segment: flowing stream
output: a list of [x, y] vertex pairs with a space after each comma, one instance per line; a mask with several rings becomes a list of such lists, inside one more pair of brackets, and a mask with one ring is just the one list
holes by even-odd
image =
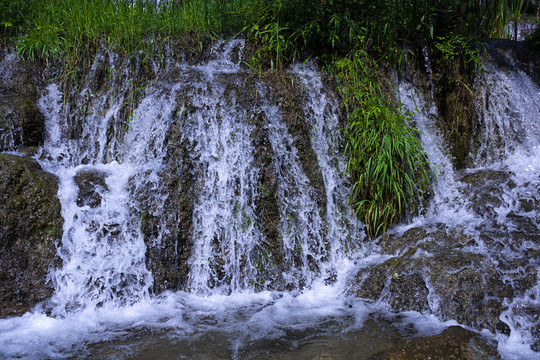
[[[296, 114], [307, 128], [308, 142], [300, 143], [295, 121], [286, 116], [269, 81], [252, 78], [240, 61], [244, 44], [241, 39], [217, 43], [206, 61], [196, 64], [170, 60], [155, 65], [156, 74], [166, 69], [166, 76], [157, 76], [135, 97], [136, 82], [117, 56], [101, 49], [81, 89], [68, 94], [54, 81], [43, 90], [37, 105], [46, 118], [45, 142], [36, 157], [44, 169], [58, 176], [64, 226], [57, 253], [63, 263], [48, 274], [55, 288], [54, 297], [23, 316], [0, 320], [0, 357], [34, 359], [65, 358], [133, 359], [160, 358], [258, 359], [263, 358], [368, 358], [406, 337], [436, 334], [459, 321], [442, 315], [441, 297], [428, 278], [428, 311], [393, 311], [383, 295], [376, 302], [350, 294], [356, 276], [400, 254], [384, 254], [379, 242], [363, 238], [363, 225], [357, 222], [347, 203], [350, 184], [346, 181], [339, 105], [313, 64], [290, 68], [289, 77], [303, 103]], [[397, 86], [403, 109], [412, 112], [414, 125], [422, 132], [421, 139], [438, 175], [430, 205], [411, 224], [395, 227], [397, 236], [414, 227], [435, 228], [441, 223], [463, 231], [474, 240], [467, 251], [480, 253], [509, 274], [539, 267], [540, 216], [538, 212], [540, 179], [540, 88], [518, 69], [501, 69], [488, 62], [484, 73], [477, 81], [479, 123], [481, 135], [471, 169], [454, 172], [445, 142], [436, 127], [437, 109], [430, 94], [422, 94], [413, 83], [403, 80]], [[155, 262], [148, 260], [149, 247], [164, 252], [166, 242], [175, 235], [166, 209], [172, 197], [166, 179], [179, 174], [189, 183], [190, 244], [176, 240], [172, 254], [178, 266], [182, 246], [189, 246], [188, 268], [182, 291], [156, 291]], [[540, 275], [535, 285], [511, 298], [504, 298], [505, 306], [499, 317], [510, 329], [509, 335], [479, 329], [487, 338], [497, 340], [499, 352], [506, 359], [533, 359], [538, 355], [529, 346], [539, 340]], [[490, 181], [498, 181], [497, 201], [482, 206], [490, 211], [478, 211], [474, 201], [488, 190], [481, 186]], [[110, 88], [96, 90], [92, 81], [103, 64], [107, 64]], [[261, 206], [269, 197], [275, 206], [273, 223], [268, 220]], [[141, 225], [147, 218], [156, 219], [150, 238]], [[464, 179], [480, 175], [487, 177], [472, 183]], [[132, 104], [127, 122], [124, 113], [128, 102]], [[513, 264], [516, 258], [527, 258], [526, 263]]]

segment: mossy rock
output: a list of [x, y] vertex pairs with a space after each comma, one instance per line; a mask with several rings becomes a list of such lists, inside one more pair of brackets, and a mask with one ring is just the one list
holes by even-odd
[[[538, 272], [526, 259], [505, 259], [503, 255], [493, 260], [491, 255], [469, 251], [471, 246], [476, 245], [479, 240], [458, 230], [441, 225], [432, 229], [413, 228], [400, 235], [394, 235], [389, 238], [387, 251], [396, 255], [378, 264], [367, 267], [359, 271], [351, 285], [351, 294], [372, 301], [382, 301], [387, 303], [391, 309], [398, 311], [414, 310], [424, 313], [432, 313], [444, 320], [455, 320], [462, 324], [478, 329], [487, 329], [494, 333], [505, 333], [509, 331], [508, 326], [500, 321], [500, 314], [507, 309], [504, 299], [512, 299], [523, 295], [536, 284]], [[484, 235], [482, 241], [499, 242]]]
[[34, 159], [4, 154], [0, 154], [0, 317], [22, 314], [38, 303], [50, 297], [53, 291], [52, 285], [47, 280], [47, 275], [51, 267], [57, 266], [56, 248], [55, 243], [61, 239], [63, 222], [60, 203], [57, 197], [58, 181], [55, 176], [42, 170], [39, 164]]
[[34, 95], [22, 94], [9, 94], [11, 95], [0, 96], [0, 131], [2, 134], [0, 137], [0, 151], [11, 151], [15, 150], [23, 152], [33, 152], [37, 147], [43, 143], [44, 123], [44, 119], [41, 113], [35, 104], [36, 99]]

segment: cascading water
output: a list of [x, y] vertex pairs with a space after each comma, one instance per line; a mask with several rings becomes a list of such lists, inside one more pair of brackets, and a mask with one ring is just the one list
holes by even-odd
[[[112, 323], [125, 322], [128, 329], [136, 318], [147, 326], [169, 327], [180, 320], [182, 332], [190, 332], [190, 326], [178, 318], [184, 312], [177, 307], [204, 307], [204, 298], [197, 298], [201, 305], [194, 304], [190, 294], [219, 297], [228, 293], [233, 310], [238, 297], [246, 296], [240, 302], [251, 312], [271, 304], [284, 294], [253, 293], [254, 285], [265, 287], [264, 283], [255, 283], [269, 261], [279, 261], [281, 272], [273, 274], [271, 286], [296, 290], [310, 287], [318, 277], [334, 283], [348, 252], [352, 249], [358, 226], [347, 204], [347, 187], [343, 182], [344, 160], [339, 153], [340, 144], [337, 102], [325, 93], [320, 77], [314, 70], [297, 68], [290, 75], [304, 90], [307, 100], [302, 115], [311, 128], [311, 148], [321, 175], [320, 184], [324, 191], [324, 208], [316, 200], [313, 178], [306, 174], [296, 142], [283, 118], [279, 104], [271, 99], [273, 90], [262, 81], [251, 79], [256, 99], [251, 109], [240, 103], [238, 90], [249, 76], [240, 65], [243, 40], [216, 44], [207, 64], [168, 63], [169, 71], [176, 76], [158, 80], [146, 88], [139, 104], [133, 103], [126, 123], [121, 120], [134, 86], [127, 67], [114, 54], [100, 50], [81, 91], [64, 94], [54, 82], [44, 90], [38, 105], [46, 120], [45, 143], [37, 156], [44, 169], [58, 176], [60, 183], [59, 195], [64, 219], [64, 234], [57, 247], [63, 264], [49, 274], [55, 288], [53, 298], [30, 316], [36, 328], [43, 326], [71, 332], [64, 342], [43, 339], [51, 346], [23, 350], [16, 335], [25, 331], [24, 320], [16, 320], [3, 330], [5, 355], [12, 356], [44, 357], [68, 355], [73, 342], [98, 328], [110, 329]], [[190, 233], [193, 246], [188, 262], [190, 271], [186, 287], [190, 292], [151, 298], [153, 274], [147, 269], [145, 236], [141, 230], [141, 207], [150, 208], [150, 215], [161, 219], [160, 230], [150, 243], [158, 248], [168, 233], [160, 210], [168, 199], [162, 175], [166, 170], [167, 146], [171, 147], [171, 123], [181, 129], [180, 143], [189, 148], [194, 200]], [[262, 169], [256, 164], [254, 139], [257, 131], [262, 131], [271, 151], [268, 172], [275, 173], [277, 187], [276, 212], [282, 258], [264, 258], [265, 249], [271, 241], [264, 233], [259, 199], [271, 190], [260, 182]], [[282, 306], [305, 310], [294, 296], [286, 295]], [[283, 313], [269, 310], [279, 329], [287, 326]], [[92, 80], [102, 75], [104, 66], [110, 88], [103, 89]], [[264, 327], [254, 337], [274, 336]], [[160, 311], [140, 313], [151, 305]], [[325, 302], [315, 301], [316, 307], [326, 308]], [[195, 316], [192, 321], [202, 326], [201, 319]], [[105, 320], [115, 313], [119, 320]], [[96, 324], [88, 317], [100, 319]]]
[[244, 122], [248, 115], [246, 110], [225, 95], [226, 87], [218, 82], [212, 82], [215, 75], [241, 72], [239, 65], [231, 61], [231, 51], [236, 50], [236, 57], [244, 44], [238, 41], [232, 41], [225, 45], [225, 56], [210, 62], [207, 66], [201, 67], [201, 79], [192, 84], [195, 90], [192, 105], [197, 109], [188, 120], [184, 128], [185, 136], [196, 154], [203, 178], [199, 180], [201, 184], [193, 215], [193, 236], [194, 248], [190, 262], [191, 268], [189, 286], [192, 291], [211, 293], [211, 288], [223, 286], [226, 292], [248, 288], [254, 266], [252, 256], [262, 238], [260, 224], [255, 222], [255, 200], [259, 191], [257, 181], [259, 169], [253, 165], [253, 146], [249, 136], [253, 128]]
[[[396, 239], [409, 230], [425, 231], [420, 239], [384, 254], [376, 241], [366, 240], [346, 201], [348, 195], [338, 103], [313, 65], [293, 67], [287, 75], [286, 84], [302, 102], [297, 107], [283, 99], [276, 79], [258, 79], [249, 74], [241, 63], [244, 41], [217, 42], [207, 58], [195, 64], [167, 57], [163, 63], [151, 65], [153, 74], [141, 93], [131, 63], [105, 50], [100, 50], [79, 91], [53, 83], [43, 89], [38, 105], [46, 120], [45, 142], [36, 156], [43, 168], [59, 177], [64, 233], [57, 246], [61, 264], [49, 273], [56, 290], [52, 298], [21, 317], [0, 320], [0, 358], [142, 358], [158, 354], [164, 358], [220, 358], [317, 357], [329, 349], [340, 358], [369, 357], [412, 335], [432, 335], [457, 322], [479, 329], [488, 328], [471, 316], [454, 317], [444, 308], [454, 306], [435, 285], [438, 275], [426, 265], [457, 253], [453, 248], [439, 251], [432, 240], [461, 231], [467, 235], [455, 240], [467, 256], [441, 272], [457, 276], [468, 271], [496, 271], [514, 291], [491, 292], [486, 296], [503, 302], [497, 315], [510, 334], [484, 332], [487, 337], [499, 340], [499, 351], [507, 358], [535, 358], [530, 347], [538, 341], [539, 278], [526, 282], [520, 275], [538, 267], [538, 190], [540, 185], [538, 87], [516, 69], [502, 70], [488, 63], [484, 75], [477, 82], [481, 133], [488, 134], [478, 145], [474, 168], [455, 172], [436, 126], [438, 112], [431, 96], [425, 96], [410, 82], [400, 81], [398, 91], [404, 110], [409, 110], [437, 174], [433, 199], [423, 215], [392, 232]], [[399, 299], [391, 294], [402, 283], [416, 291], [411, 299]], [[391, 266], [402, 263], [402, 256], [417, 261], [412, 268], [392, 272]], [[367, 283], [381, 290], [375, 297], [361, 289]], [[501, 193], [493, 193], [489, 185], [499, 180]], [[158, 279], [162, 269], [170, 269], [170, 278]], [[483, 196], [488, 204], [477, 205]], [[479, 284], [489, 281], [480, 275]]]
[[[62, 205], [65, 222], [59, 253], [64, 265], [51, 275], [57, 289], [52, 300], [54, 313], [64, 314], [79, 307], [92, 308], [99, 306], [118, 306], [133, 303], [147, 297], [152, 280], [151, 274], [145, 269], [145, 247], [140, 230], [139, 221], [131, 211], [132, 201], [130, 193], [138, 191], [137, 187], [150, 185], [157, 188], [159, 182], [158, 173], [164, 153], [163, 142], [165, 132], [171, 117], [172, 101], [157, 90], [151, 89], [134, 113], [130, 124], [131, 128], [124, 137], [123, 143], [118, 143], [107, 134], [111, 128], [118, 127], [114, 122], [120, 108], [119, 103], [111, 103], [109, 109], [104, 107], [110, 94], [103, 94], [90, 103], [94, 106], [83, 120], [81, 137], [67, 141], [68, 117], [61, 109], [62, 95], [54, 84], [47, 87], [47, 93], [40, 101], [40, 106], [46, 117], [48, 132], [41, 156], [43, 167], [56, 174], [60, 180], [59, 194]], [[94, 187], [86, 199], [83, 194], [85, 186]], [[111, 153], [109, 148], [119, 148], [117, 152]], [[82, 91], [83, 96], [87, 93], [86, 89]]]
[[[526, 259], [518, 268], [509, 268], [509, 272], [529, 272], [528, 265], [536, 269], [537, 282], [522, 294], [511, 299], [506, 299], [507, 310], [501, 314], [501, 319], [511, 327], [510, 337], [500, 342], [501, 351], [512, 354], [518, 349], [528, 352], [529, 344], [535, 344], [538, 351], [540, 320], [540, 284], [538, 273], [540, 262], [538, 255], [540, 248], [540, 213], [537, 206], [540, 201], [540, 89], [523, 71], [513, 67], [502, 69], [488, 62], [476, 89], [481, 95], [479, 104], [481, 116], [480, 121], [483, 137], [474, 164], [483, 170], [506, 173], [507, 177], [499, 183], [501, 202], [493, 205], [492, 223], [495, 228], [504, 231], [498, 236], [492, 236], [504, 246], [500, 258], [494, 257], [500, 264], [509, 263], [514, 259]], [[489, 232], [491, 228], [485, 228], [484, 231]], [[516, 282], [510, 278], [511, 283]]]
[[[503, 282], [510, 285], [515, 291], [505, 299], [499, 313], [501, 321], [510, 326], [507, 335], [498, 334], [499, 350], [505, 359], [532, 359], [538, 355], [530, 350], [538, 344], [538, 327], [540, 323], [538, 316], [540, 288], [537, 280], [532, 280], [523, 291], [522, 278], [537, 278], [539, 262], [538, 256], [540, 232], [540, 215], [537, 209], [540, 180], [538, 169], [540, 154], [538, 150], [540, 120], [540, 89], [524, 72], [515, 67], [502, 67], [487, 59], [483, 73], [476, 81], [479, 142], [475, 146], [475, 155], [471, 154], [473, 167], [458, 172], [454, 171], [448, 155], [448, 150], [437, 131], [437, 110], [433, 104], [434, 99], [425, 99], [417, 87], [407, 80], [399, 81], [399, 96], [405, 110], [412, 112], [415, 126], [422, 131], [421, 137], [422, 143], [432, 162], [438, 165], [441, 171], [434, 189], [435, 194], [427, 213], [405, 229], [421, 224], [424, 228], [443, 223], [447, 229], [463, 229], [473, 240], [465, 251], [482, 254], [486, 262], [494, 264]], [[437, 288], [430, 287], [430, 310], [435, 313], [442, 311]], [[484, 275], [483, 283], [489, 281]], [[427, 67], [430, 61], [426, 58]]]
[[345, 174], [345, 165], [344, 158], [340, 155], [342, 151], [338, 107], [335, 99], [325, 92], [320, 75], [310, 68], [297, 66], [294, 71], [300, 76], [307, 98], [304, 110], [306, 118], [312, 127], [311, 138], [313, 148], [316, 154], [326, 191], [326, 212], [324, 216], [327, 229], [327, 237], [331, 243], [329, 254], [330, 263], [335, 264], [344, 258], [347, 249], [352, 250], [361, 237], [358, 231], [358, 224], [347, 205], [348, 189], [343, 181], [343, 174]]
[[429, 157], [433, 174], [436, 179], [434, 183], [434, 195], [423, 219], [433, 222], [443, 222], [450, 219], [455, 223], [472, 219], [466, 208], [466, 200], [461, 191], [459, 182], [456, 182], [455, 173], [448, 154], [449, 150], [440, 135], [436, 125], [437, 110], [432, 98], [426, 100], [422, 94], [416, 90], [412, 84], [406, 81], [400, 81], [398, 87], [398, 93], [402, 106], [402, 111], [411, 114], [414, 122], [413, 126], [421, 131], [420, 139], [423, 147]]

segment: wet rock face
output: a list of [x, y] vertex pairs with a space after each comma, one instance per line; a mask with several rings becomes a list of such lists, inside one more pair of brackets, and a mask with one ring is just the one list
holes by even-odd
[[422, 337], [404, 340], [399, 343], [392, 349], [383, 353], [375, 355], [371, 360], [412, 360], [416, 359], [447, 360], [453, 359], [458, 360], [488, 359], [493, 360], [500, 359], [495, 345], [489, 342], [478, 334], [458, 326], [451, 326], [442, 333], [438, 335], [429, 337]]
[[78, 172], [74, 178], [74, 180], [79, 189], [79, 193], [77, 199], [77, 205], [81, 207], [87, 205], [93, 208], [100, 206], [101, 202], [101, 193], [108, 191], [108, 187], [105, 181], [107, 174], [94, 170], [83, 170]]
[[0, 97], [0, 128], [3, 132], [0, 136], [0, 149], [4, 151], [17, 150], [23, 147], [37, 147], [43, 142], [44, 119], [35, 105], [33, 97], [26, 95], [9, 95]]
[[[195, 198], [195, 169], [190, 155], [193, 149], [186, 141], [182, 141], [183, 123], [187, 115], [196, 109], [190, 109], [177, 114], [176, 119], [171, 126], [167, 139], [169, 144], [167, 154], [165, 169], [161, 176], [166, 185], [164, 189], [167, 193], [163, 211], [152, 211], [152, 207], [146, 208], [142, 216], [142, 229], [147, 247], [146, 257], [147, 261], [147, 268], [154, 274], [154, 292], [159, 293], [168, 290], [174, 290], [183, 289], [187, 282], [189, 269], [188, 260], [191, 254], [192, 243], [191, 236], [192, 215]], [[154, 243], [162, 232], [159, 244]]]
[[490, 59], [503, 68], [518, 68], [526, 73], [538, 84], [540, 85], [540, 59], [537, 50], [532, 49], [528, 43], [524, 41], [516, 41], [501, 39], [487, 41], [487, 49]]
[[12, 151], [31, 152], [43, 142], [44, 119], [35, 104], [37, 99], [37, 89], [41, 82], [41, 69], [39, 65], [29, 63], [4, 50], [0, 55], [0, 151]]
[[[222, 106], [235, 106], [246, 110], [241, 120], [251, 129], [250, 140], [253, 147], [253, 165], [258, 171], [256, 177], [257, 187], [253, 206], [257, 224], [261, 224], [260, 231], [266, 240], [251, 254], [253, 263], [258, 264], [251, 283], [256, 290], [269, 289], [283, 289], [285, 285], [280, 275], [284, 270], [284, 245], [282, 240], [278, 193], [278, 178], [270, 135], [270, 122], [261, 106], [262, 100], [258, 90], [261, 82], [273, 96], [265, 101], [278, 108], [298, 150], [297, 155], [315, 191], [314, 196], [323, 210], [326, 202], [322, 175], [310, 142], [310, 127], [303, 115], [301, 88], [298, 79], [291, 80], [290, 74], [267, 75], [261, 80], [243, 72], [228, 74], [217, 74], [214, 79], [216, 88], [223, 88]], [[162, 209], [154, 209], [143, 194], [141, 201], [141, 223], [147, 249], [147, 266], [154, 276], [154, 293], [168, 290], [186, 289], [190, 271], [189, 264], [193, 247], [193, 214], [203, 183], [205, 168], [197, 149], [199, 139], [186, 139], [186, 127], [193, 126], [193, 117], [204, 116], [207, 105], [195, 100], [197, 88], [187, 85], [176, 92], [175, 102], [178, 106], [173, 113], [173, 119], [166, 138], [167, 151], [161, 175], [165, 199]], [[216, 283], [228, 281], [224, 276], [223, 262], [218, 259], [213, 264], [217, 276]], [[178, 68], [168, 69], [163, 78], [179, 79]], [[201, 74], [194, 72], [188, 75], [190, 80], [196, 83], [205, 80]], [[217, 237], [215, 246], [220, 246]]]
[[[492, 228], [509, 232], [517, 232], [527, 236], [540, 236], [538, 228], [539, 223], [537, 218], [534, 214], [540, 207], [540, 191], [534, 188], [534, 184], [526, 184], [528, 192], [518, 187], [512, 179], [512, 173], [501, 171], [489, 170], [481, 170], [467, 171], [461, 175], [460, 181], [468, 185], [466, 191], [472, 194], [470, 198], [473, 211], [480, 216], [489, 221]], [[512, 198], [517, 200], [511, 205], [504, 204], [504, 198]], [[504, 242], [511, 245], [509, 241]]]
[[56, 196], [58, 188], [58, 181], [54, 176], [42, 170], [35, 160], [29, 158], [0, 154], [0, 317], [20, 315], [27, 311], [36, 304], [50, 297], [53, 291], [51, 284], [46, 281], [47, 274], [50, 267], [55, 265], [56, 255], [56, 249], [55, 242], [61, 238], [63, 222], [59, 200]]
[[[425, 313], [434, 313], [443, 320], [454, 319], [460, 323], [479, 329], [487, 329], [494, 333], [509, 333], [509, 327], [499, 319], [502, 312], [508, 309], [504, 300], [521, 296], [535, 285], [537, 280], [537, 269], [526, 259], [508, 259], [494, 254], [477, 252], [471, 249], [480, 240], [440, 224], [438, 228], [429, 230], [416, 228], [410, 229], [402, 235], [391, 237], [388, 241], [387, 251], [398, 255], [387, 260], [380, 264], [361, 270], [352, 284], [352, 293], [359, 297], [388, 303], [391, 308], [398, 311], [413, 310]], [[507, 272], [508, 269], [522, 269], [522, 271]]]

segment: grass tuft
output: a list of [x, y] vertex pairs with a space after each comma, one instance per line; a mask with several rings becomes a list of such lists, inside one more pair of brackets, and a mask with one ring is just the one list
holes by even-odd
[[353, 208], [366, 225], [368, 235], [374, 237], [385, 233], [388, 227], [399, 220], [407, 213], [415, 212], [415, 206], [428, 188], [430, 184], [430, 172], [427, 157], [418, 138], [418, 131], [407, 125], [407, 115], [403, 115], [398, 107], [394, 105], [388, 91], [384, 90], [379, 75], [379, 70], [374, 60], [364, 51], [359, 51], [350, 56], [336, 60], [331, 68], [339, 82], [348, 116], [348, 123], [345, 130], [346, 148], [349, 158], [347, 169], [351, 176], [354, 184], [350, 200]]
[[32, 2], [25, 0], [13, 0], [12, 5], [4, 11], [7, 15], [6, 19], [17, 19], [17, 27], [10, 21], [6, 20], [1, 23], [6, 34], [14, 38], [19, 53], [25, 57], [33, 60], [60, 57], [77, 57], [83, 52], [105, 45], [111, 49], [123, 53], [132, 53], [140, 50], [149, 52], [159, 47], [159, 43], [165, 43], [170, 37], [198, 36], [239, 31], [247, 23], [247, 18], [238, 13], [240, 0], [200, 0], [172, 1], [103, 0], [88, 1], [70, 0], [36, 0]]

